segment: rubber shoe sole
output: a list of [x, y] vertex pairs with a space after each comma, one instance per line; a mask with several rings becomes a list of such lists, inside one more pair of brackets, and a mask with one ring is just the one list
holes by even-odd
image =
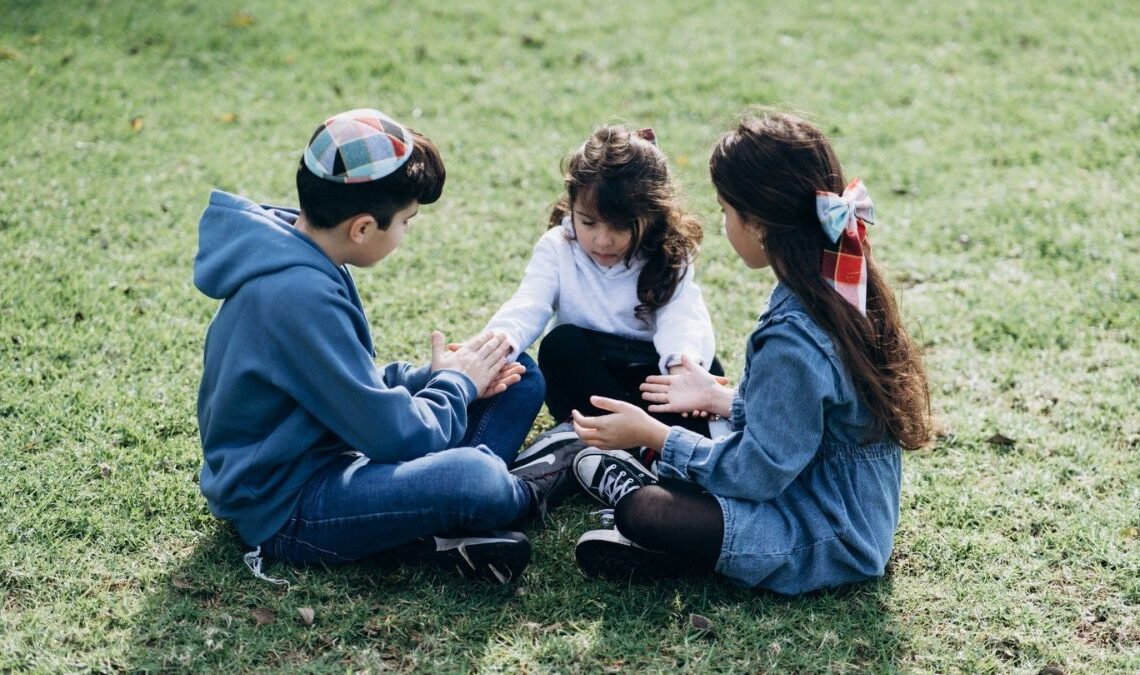
[[575, 547], [575, 559], [581, 570], [589, 577], [598, 577], [616, 581], [623, 581], [659, 578], [669, 565], [664, 564], [668, 557], [665, 553], [649, 550], [637, 545], [625, 537], [616, 529], [587, 530], [580, 538]]
[[526, 536], [519, 532], [508, 531], [455, 537], [432, 536], [434, 544], [433, 558], [442, 566], [454, 569], [461, 577], [471, 580], [486, 581], [505, 584], [518, 579], [529, 563], [531, 555], [531, 545]]

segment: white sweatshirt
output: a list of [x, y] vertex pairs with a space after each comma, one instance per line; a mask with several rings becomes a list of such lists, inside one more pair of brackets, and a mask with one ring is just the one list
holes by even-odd
[[549, 229], [536, 244], [518, 291], [495, 313], [486, 328], [505, 333], [515, 348], [513, 355], [522, 354], [542, 333], [553, 315], [554, 325], [569, 324], [613, 335], [652, 342], [661, 358], [658, 364], [664, 374], [668, 366], [679, 363], [681, 353], [707, 368], [712, 362], [715, 346], [712, 324], [699, 287], [694, 280], [694, 266], [690, 264], [668, 303], [656, 309], [644, 323], [633, 313], [638, 304], [637, 281], [646, 260], [635, 255], [628, 266], [623, 260], [609, 268], [599, 265], [571, 238], [574, 228], [567, 217], [561, 226]]

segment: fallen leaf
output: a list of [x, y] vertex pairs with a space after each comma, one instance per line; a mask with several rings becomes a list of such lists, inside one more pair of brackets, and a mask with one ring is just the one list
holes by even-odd
[[1121, 530], [1121, 536], [1126, 539], [1135, 539], [1140, 537], [1140, 528], [1134, 526], [1126, 527]]
[[237, 11], [232, 15], [227, 23], [228, 26], [235, 28], [247, 28], [255, 23], [255, 20], [253, 16], [247, 12], [243, 11]]
[[19, 52], [13, 49], [5, 47], [0, 47], [0, 60], [9, 60], [16, 61], [22, 59], [22, 54]]
[[255, 621], [256, 625], [265, 625], [275, 622], [276, 616], [273, 611], [266, 608], [257, 608], [250, 611]]
[[224, 123], [228, 124], [233, 123], [237, 120], [237, 114], [230, 112], [218, 116], [218, 121]]
[[137, 132], [141, 131], [144, 125], [143, 117], [135, 117], [130, 120], [130, 126], [132, 131]]
[[999, 432], [986, 439], [986, 442], [993, 445], [1008, 447], [1015, 445], [1016, 440], [1008, 437]]
[[708, 633], [713, 631], [714, 627], [712, 621], [706, 617], [698, 614], [693, 613], [689, 615], [689, 621], [692, 628], [699, 631]]
[[312, 626], [314, 621], [315, 614], [313, 609], [309, 607], [303, 607], [297, 609], [301, 622], [306, 626]]

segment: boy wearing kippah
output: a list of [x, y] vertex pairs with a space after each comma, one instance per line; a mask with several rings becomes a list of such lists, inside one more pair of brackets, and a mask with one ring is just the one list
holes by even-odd
[[544, 385], [537, 366], [524, 353], [516, 365], [505, 362], [510, 346], [500, 334], [484, 333], [448, 349], [440, 332], [432, 332], [432, 362], [419, 368], [399, 361], [378, 368], [368, 321], [347, 265], [373, 266], [399, 246], [421, 204], [434, 203], [442, 193], [446, 170], [433, 142], [373, 109], [358, 109], [334, 116], [318, 127], [305, 150], [296, 178], [300, 209], [261, 206], [238, 196], [214, 190], [200, 222], [194, 284], [207, 296], [223, 301], [207, 332], [197, 410], [204, 455], [200, 486], [213, 514], [232, 523], [251, 551], [244, 560], [259, 577], [264, 557], [296, 563], [342, 563], [412, 542], [464, 576], [505, 582], [517, 577], [530, 559], [527, 537], [509, 529], [529, 515], [541, 512], [567, 483], [569, 456], [543, 472], [515, 475], [507, 470], [542, 404]]

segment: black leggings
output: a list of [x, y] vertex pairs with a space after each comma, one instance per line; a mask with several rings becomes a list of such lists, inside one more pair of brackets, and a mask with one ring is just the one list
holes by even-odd
[[[574, 409], [586, 415], [599, 415], [605, 413], [589, 404], [589, 396], [596, 395], [624, 401], [647, 410], [649, 403], [641, 398], [640, 385], [648, 376], [660, 374], [658, 364], [660, 356], [651, 342], [620, 337], [564, 323], [551, 330], [542, 340], [538, 354], [538, 363], [546, 381], [546, 404], [551, 415], [558, 423], [567, 420]], [[687, 417], [674, 413], [649, 413], [656, 419], [670, 426], [679, 426], [709, 436], [708, 420], [698, 417]], [[724, 375], [721, 365], [715, 357], [708, 371], [715, 375]]]

